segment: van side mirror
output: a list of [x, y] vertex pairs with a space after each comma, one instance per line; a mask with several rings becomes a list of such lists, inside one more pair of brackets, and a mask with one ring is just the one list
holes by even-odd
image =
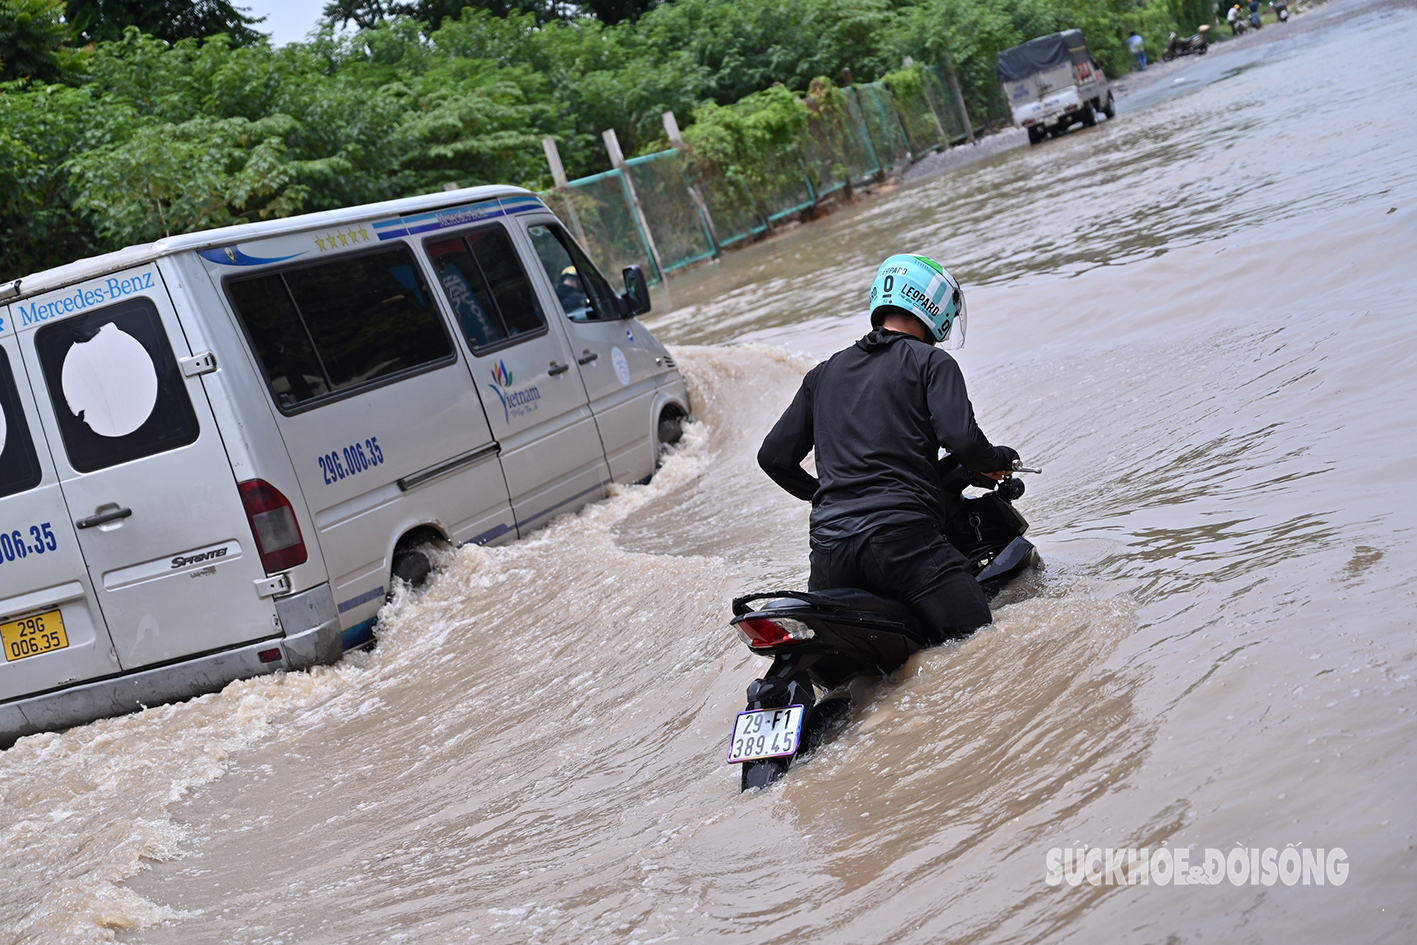
[[648, 313], [651, 309], [650, 297], [647, 284], [641, 266], [631, 265], [622, 269], [626, 290], [619, 298], [622, 311], [621, 318], [629, 318]]

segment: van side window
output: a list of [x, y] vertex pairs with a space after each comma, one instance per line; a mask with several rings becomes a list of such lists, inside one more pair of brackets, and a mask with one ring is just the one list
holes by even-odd
[[619, 319], [620, 309], [615, 293], [577, 244], [558, 226], [539, 224], [527, 228], [539, 258], [554, 287], [565, 314], [573, 320]]
[[184, 381], [155, 305], [142, 297], [38, 328], [34, 342], [70, 465], [82, 474], [184, 446], [197, 441], [200, 429]]
[[229, 281], [226, 289], [238, 316], [245, 324], [277, 404], [287, 409], [454, 357], [453, 347], [408, 247], [401, 245], [378, 251]]
[[516, 337], [545, 331], [545, 317], [508, 234], [499, 227], [462, 234], [454, 238], [429, 241], [425, 247], [439, 281], [469, 344], [475, 351], [498, 345]]
[[39, 484], [42, 474], [20, 400], [7, 353], [0, 349], [0, 497], [27, 490]]

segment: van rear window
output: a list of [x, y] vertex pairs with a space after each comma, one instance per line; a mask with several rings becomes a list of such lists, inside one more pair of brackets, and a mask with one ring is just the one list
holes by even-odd
[[275, 399], [282, 408], [293, 408], [454, 357], [453, 346], [409, 250], [402, 245], [374, 252], [227, 282], [227, 292], [252, 341]]
[[180, 370], [157, 310], [150, 300], [141, 297], [41, 327], [36, 333], [34, 343], [70, 465], [77, 472], [86, 473], [187, 445], [198, 440], [199, 425]]
[[6, 352], [0, 348], [0, 496], [5, 496], [30, 489], [39, 484], [42, 475], [16, 387], [15, 378]]

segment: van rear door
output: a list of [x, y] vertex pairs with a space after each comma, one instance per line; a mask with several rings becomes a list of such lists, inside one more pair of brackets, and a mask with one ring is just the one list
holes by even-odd
[[180, 362], [191, 355], [156, 265], [146, 265], [18, 303], [20, 349], [33, 384], [40, 420], [48, 432], [62, 490], [120, 666], [127, 671], [279, 634], [273, 603], [263, 597], [266, 577], [228, 459], [196, 369], [185, 369]]
[[0, 311], [0, 429], [0, 639], [3, 643], [3, 658], [0, 662], [0, 701], [117, 673], [120, 669], [98, 607], [52, 461], [40, 428], [8, 311]]

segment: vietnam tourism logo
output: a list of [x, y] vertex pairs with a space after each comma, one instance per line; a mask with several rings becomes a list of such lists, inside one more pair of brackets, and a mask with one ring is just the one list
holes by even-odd
[[513, 372], [506, 366], [504, 361], [499, 359], [491, 373], [492, 382], [488, 385], [498, 397], [504, 409], [504, 419], [508, 424], [514, 418], [523, 416], [537, 409], [540, 396], [539, 389], [534, 385], [519, 390], [513, 389], [514, 377]]

